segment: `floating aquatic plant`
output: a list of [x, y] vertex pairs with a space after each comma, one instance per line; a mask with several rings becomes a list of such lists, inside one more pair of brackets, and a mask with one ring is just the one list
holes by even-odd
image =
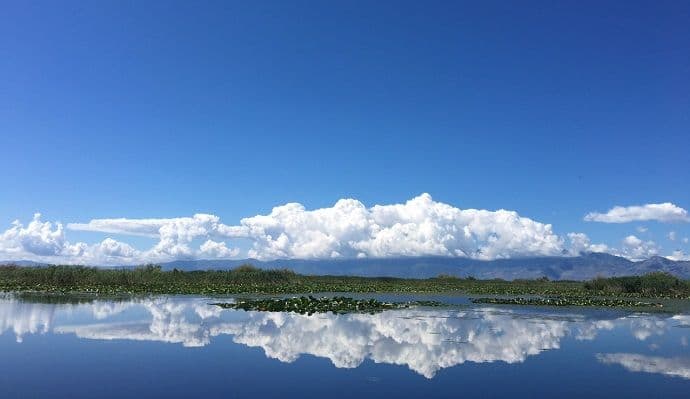
[[305, 296], [288, 298], [272, 299], [263, 299], [241, 300], [234, 303], [217, 303], [211, 304], [228, 309], [239, 309], [247, 311], [292, 312], [303, 314], [325, 313], [329, 312], [336, 313], [374, 313], [386, 310], [406, 308], [413, 306], [442, 306], [441, 302], [431, 301], [391, 302], [384, 302], [373, 299], [356, 299], [338, 296], [334, 297], [324, 297], [318, 298], [311, 296]]

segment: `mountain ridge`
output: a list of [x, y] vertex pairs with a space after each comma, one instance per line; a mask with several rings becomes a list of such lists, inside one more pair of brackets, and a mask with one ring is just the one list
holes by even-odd
[[[416, 257], [318, 260], [302, 259], [280, 259], [265, 261], [250, 258], [230, 260], [180, 260], [161, 263], [163, 270], [225, 270], [249, 263], [264, 269], [289, 269], [302, 274], [325, 275], [351, 275], [367, 277], [392, 277], [425, 278], [437, 276], [441, 274], [482, 279], [500, 278], [508, 280], [546, 277], [553, 280], [587, 280], [600, 276], [605, 277], [639, 275], [657, 271], [666, 272], [681, 278], [690, 279], [690, 261], [677, 261], [658, 256], [639, 261], [632, 261], [622, 257], [604, 253], [584, 253], [579, 256], [571, 257], [560, 257], [556, 256], [501, 259], [487, 261], [464, 258], [434, 257]], [[20, 266], [46, 266], [46, 263], [23, 261], [0, 261], [0, 265], [14, 264]]]
[[403, 277], [426, 278], [444, 274], [465, 277], [471, 276], [482, 279], [499, 278], [510, 280], [514, 279], [547, 277], [554, 280], [585, 280], [601, 276], [606, 277], [644, 274], [657, 271], [667, 272], [681, 278], [690, 279], [690, 261], [676, 261], [661, 257], [653, 257], [647, 260], [635, 261], [605, 253], [588, 253], [573, 257], [540, 257], [501, 259], [487, 261], [464, 258], [427, 257], [349, 259], [322, 260], [282, 259], [267, 261], [248, 259], [225, 261], [210, 260], [180, 261], [167, 262], [161, 265], [167, 270], [177, 269], [186, 270], [226, 269], [249, 263], [261, 268], [274, 269], [287, 268], [303, 274], [357, 275], [367, 277]]

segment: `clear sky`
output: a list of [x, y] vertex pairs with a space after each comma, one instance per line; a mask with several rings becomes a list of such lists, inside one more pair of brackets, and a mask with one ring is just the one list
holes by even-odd
[[[116, 1], [83, 2], [7, 1], [0, 16], [0, 235], [0, 258], [92, 260], [107, 263], [187, 257], [244, 257], [251, 247], [259, 257], [385, 256], [433, 254], [490, 258], [573, 252], [567, 233], [582, 233], [611, 253], [688, 256], [690, 192], [690, 3], [679, 1], [410, 2]], [[341, 198], [352, 198], [364, 205], [359, 226], [342, 227], [357, 217], [335, 208], [314, 214], [310, 210], [332, 207]], [[240, 223], [242, 218], [271, 214], [272, 207], [297, 202], [305, 207], [287, 215]], [[501, 214], [467, 214], [466, 209], [513, 210], [523, 218], [507, 223]], [[616, 216], [584, 218], [590, 212], [605, 213], [615, 206], [628, 207]], [[216, 215], [218, 220], [181, 219], [198, 213]], [[375, 205], [404, 204], [416, 197], [409, 207], [368, 209]], [[142, 227], [133, 219], [158, 218]], [[116, 226], [103, 218], [126, 218]], [[41, 212], [41, 221], [30, 225], [35, 212]], [[165, 234], [172, 222], [176, 233]]]

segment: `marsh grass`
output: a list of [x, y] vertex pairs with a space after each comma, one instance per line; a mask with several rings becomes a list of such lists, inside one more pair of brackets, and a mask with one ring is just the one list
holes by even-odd
[[115, 294], [191, 294], [206, 295], [245, 294], [304, 294], [325, 292], [380, 293], [458, 293], [474, 295], [524, 295], [582, 297], [602, 296], [630, 298], [690, 298], [690, 282], [662, 273], [654, 273], [638, 277], [598, 278], [588, 282], [570, 281], [550, 281], [546, 279], [508, 281], [499, 279], [479, 280], [472, 278], [459, 278], [447, 275], [426, 279], [409, 279], [385, 277], [325, 276], [300, 275], [289, 270], [265, 270], [246, 265], [230, 270], [188, 271], [175, 270], [163, 271], [160, 266], [148, 265], [142, 267], [110, 269], [76, 266], [25, 267], [11, 266], [0, 267], [0, 291], [37, 292]]

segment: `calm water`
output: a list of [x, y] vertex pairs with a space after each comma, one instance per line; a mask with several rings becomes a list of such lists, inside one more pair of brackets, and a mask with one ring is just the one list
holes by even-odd
[[[598, 310], [497, 307], [466, 307], [447, 310], [422, 309], [390, 311], [373, 315], [305, 315], [224, 310], [210, 305], [207, 297], [158, 297], [120, 301], [98, 301], [76, 304], [51, 304], [39, 299], [22, 300], [13, 295], [0, 295], [0, 398], [56, 397], [203, 397], [378, 397], [541, 396], [580, 397], [688, 397], [690, 390], [690, 315], [650, 315]], [[453, 297], [446, 302], [464, 303], [463, 298]]]

